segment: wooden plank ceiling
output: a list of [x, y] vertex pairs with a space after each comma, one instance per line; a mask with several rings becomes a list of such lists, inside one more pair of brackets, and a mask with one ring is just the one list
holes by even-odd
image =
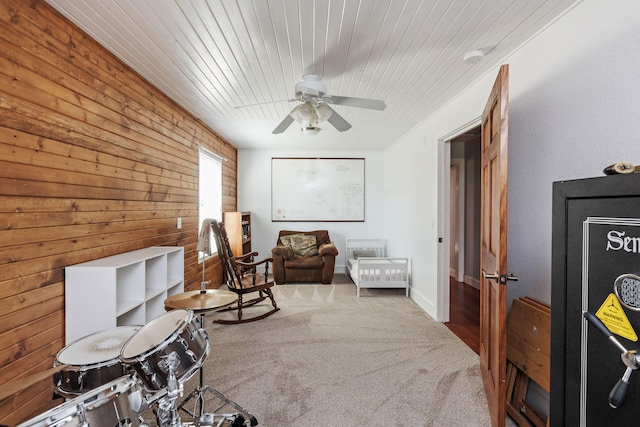
[[[337, 149], [384, 149], [497, 64], [508, 61], [508, 55], [575, 5], [575, 0], [247, 0], [113, 0], [107, 1], [45, 0], [157, 87], [240, 149], [310, 148]], [[314, 137], [302, 136], [296, 122], [280, 135], [270, 133], [298, 103], [286, 101], [293, 98], [295, 84], [308, 73], [319, 75], [330, 94], [385, 100], [387, 107], [383, 112], [335, 105], [335, 110], [354, 126], [348, 131], [339, 132], [326, 122], [318, 126], [323, 130]], [[463, 56], [470, 50], [483, 50], [485, 58], [473, 64], [463, 63]]]

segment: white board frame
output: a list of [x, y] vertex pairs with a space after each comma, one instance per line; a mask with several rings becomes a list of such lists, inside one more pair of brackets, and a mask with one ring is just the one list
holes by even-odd
[[[310, 158], [272, 157], [271, 172], [271, 212], [272, 222], [365, 222], [365, 158]], [[304, 202], [304, 196], [311, 193], [308, 181], [291, 178], [300, 171], [304, 174], [311, 170], [315, 175], [315, 182], [318, 183], [320, 192], [328, 194], [336, 207], [328, 213], [323, 209], [315, 209], [305, 206], [299, 207], [299, 203]], [[356, 173], [334, 173], [338, 168], [345, 168]], [[335, 198], [336, 194], [340, 194], [340, 198]]]

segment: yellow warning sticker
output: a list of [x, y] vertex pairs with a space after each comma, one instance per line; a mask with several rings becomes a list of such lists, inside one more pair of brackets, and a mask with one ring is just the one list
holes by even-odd
[[610, 332], [634, 342], [638, 341], [638, 337], [626, 315], [620, 303], [615, 295], [611, 293], [595, 314], [605, 325], [606, 325]]

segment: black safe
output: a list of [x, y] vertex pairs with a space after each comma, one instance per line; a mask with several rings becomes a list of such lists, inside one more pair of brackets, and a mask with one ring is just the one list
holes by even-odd
[[[640, 420], [640, 370], [627, 369], [630, 358], [637, 349], [640, 357], [640, 342], [635, 335], [640, 335], [640, 281], [634, 278], [640, 278], [640, 174], [635, 173], [553, 183], [552, 256], [552, 287], [550, 426], [610, 426], [637, 425]], [[611, 333], [613, 340], [594, 326], [596, 322], [586, 320], [585, 311], [597, 316]], [[628, 384], [623, 403], [614, 409], [610, 403], [612, 390], [616, 387], [614, 402], [619, 401], [622, 382]], [[625, 374], [630, 374], [628, 380], [622, 381]], [[629, 351], [623, 357], [623, 349]]]

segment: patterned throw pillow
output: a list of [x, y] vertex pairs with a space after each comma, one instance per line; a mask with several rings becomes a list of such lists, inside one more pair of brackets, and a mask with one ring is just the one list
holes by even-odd
[[318, 255], [318, 250], [316, 244], [316, 237], [313, 235], [298, 234], [289, 235], [280, 237], [280, 241], [286, 246], [290, 248], [295, 256], [301, 257]]

